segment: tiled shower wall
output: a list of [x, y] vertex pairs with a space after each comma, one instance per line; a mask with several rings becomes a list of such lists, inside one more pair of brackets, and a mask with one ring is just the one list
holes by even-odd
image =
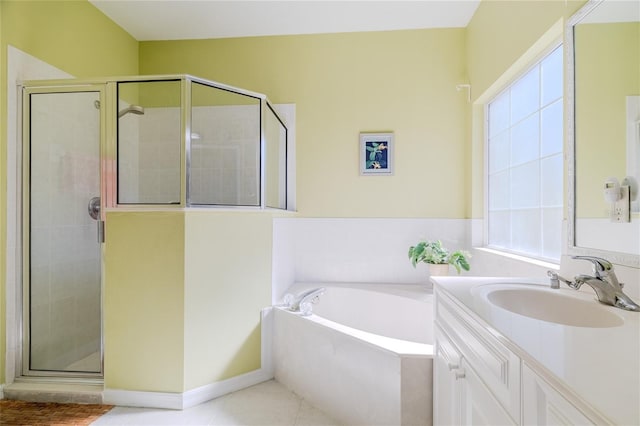
[[94, 107], [95, 93], [32, 94], [30, 217], [31, 221], [30, 244], [30, 290], [31, 310], [30, 319], [31, 369], [58, 370], [65, 369], [72, 363], [100, 350], [101, 315], [100, 310], [100, 249], [97, 240], [97, 224], [87, 213], [87, 204], [92, 197], [99, 195], [99, 111]]
[[[139, 199], [139, 156], [140, 146], [139, 142], [140, 136], [140, 116], [128, 114], [118, 120], [118, 150], [119, 154], [118, 171], [118, 177], [120, 181], [118, 197], [118, 202], [125, 203], [133, 202]], [[120, 101], [117, 109], [120, 111], [128, 107], [127, 103]]]
[[[259, 205], [260, 138], [258, 106], [210, 106], [192, 108], [191, 178], [190, 193], [192, 204]], [[181, 160], [180, 137], [180, 110], [176, 108], [145, 108], [144, 115], [125, 115], [120, 120], [121, 131], [119, 145], [124, 160], [119, 163], [121, 181], [118, 198], [129, 202], [152, 203], [178, 203], [180, 199], [180, 170]]]
[[191, 199], [194, 204], [259, 205], [260, 144], [260, 113], [258, 105], [243, 105], [241, 106], [221, 106], [193, 107], [192, 112], [191, 179]]

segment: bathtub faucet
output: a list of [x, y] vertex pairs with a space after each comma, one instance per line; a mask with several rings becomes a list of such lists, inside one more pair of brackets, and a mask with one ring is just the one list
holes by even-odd
[[308, 290], [298, 295], [294, 300], [290, 302], [289, 307], [290, 310], [296, 312], [300, 312], [304, 315], [311, 315], [311, 304], [315, 303], [319, 300], [319, 296], [325, 292], [325, 287]]

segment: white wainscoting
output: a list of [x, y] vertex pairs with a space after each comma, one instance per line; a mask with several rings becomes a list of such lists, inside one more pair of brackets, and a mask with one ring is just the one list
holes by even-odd
[[379, 283], [428, 283], [429, 278], [426, 265], [419, 265], [414, 270], [408, 258], [408, 248], [422, 239], [441, 240], [449, 249], [469, 249], [470, 221], [462, 219], [367, 218], [276, 218], [274, 222], [273, 281], [273, 303], [279, 303], [287, 288], [295, 282], [356, 282]]

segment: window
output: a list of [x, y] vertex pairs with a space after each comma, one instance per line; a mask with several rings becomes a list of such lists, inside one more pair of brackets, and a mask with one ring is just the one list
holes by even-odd
[[559, 261], [561, 252], [563, 196], [563, 61], [561, 45], [536, 64], [487, 105], [488, 188], [487, 213], [487, 245], [491, 247], [546, 260]]

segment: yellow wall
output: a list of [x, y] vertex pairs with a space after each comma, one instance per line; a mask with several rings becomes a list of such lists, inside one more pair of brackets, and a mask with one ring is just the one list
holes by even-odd
[[477, 99], [497, 80], [551, 27], [560, 19], [569, 17], [585, 4], [586, 0], [556, 0], [546, 1], [534, 0], [512, 1], [491, 1], [483, 0], [480, 4], [467, 28], [467, 58], [469, 79], [472, 84], [472, 100]]
[[576, 140], [580, 142], [576, 147], [576, 215], [582, 218], [607, 217], [610, 206], [603, 200], [602, 189], [606, 178], [613, 176], [621, 180], [626, 174], [626, 95], [640, 95], [640, 23], [630, 23], [608, 24], [581, 24], [577, 26], [575, 35], [576, 41]]
[[[138, 74], [138, 42], [121, 28], [86, 1], [34, 1], [0, 0], [0, 130], [0, 233], [0, 245], [6, 248], [6, 184], [7, 108], [12, 106], [7, 106], [6, 86], [7, 46], [11, 45], [64, 71], [78, 77]], [[2, 301], [0, 315], [0, 323], [4, 325], [5, 265], [4, 253], [0, 258], [0, 297]], [[0, 327], [0, 353], [5, 354], [5, 325]], [[4, 357], [0, 357], [0, 383], [4, 383]]]
[[106, 221], [104, 295], [104, 350], [105, 388], [165, 392], [182, 392], [184, 380], [184, 329], [185, 221], [183, 212], [108, 212]]
[[186, 213], [185, 250], [185, 389], [191, 389], [255, 370], [260, 368], [260, 310], [271, 303], [272, 215], [264, 212], [249, 213], [245, 212], [218, 213], [194, 211]]
[[467, 50], [466, 55], [469, 79], [472, 88], [471, 131], [469, 150], [472, 154], [469, 166], [471, 170], [466, 185], [470, 194], [468, 216], [475, 218], [482, 218], [484, 213], [484, 104], [494, 96], [520, 72], [525, 70], [527, 64], [532, 62], [554, 38], [561, 39], [565, 20], [575, 13], [587, 1], [583, 0], [523, 1], [485, 1], [481, 2], [467, 28], [466, 37]]
[[[465, 216], [466, 192], [466, 139], [468, 123], [466, 95], [456, 91], [456, 85], [465, 80], [465, 29], [437, 29], [428, 30], [182, 41], [144, 42], [140, 44], [141, 74], [187, 73], [267, 94], [274, 103], [295, 103], [297, 120], [297, 205], [301, 215], [331, 217], [428, 217], [461, 218]], [[362, 131], [393, 131], [395, 135], [395, 176], [359, 176], [358, 155], [359, 135]]]
[[105, 260], [104, 324], [105, 336], [105, 388], [115, 389], [178, 393], [259, 369], [261, 365], [260, 311], [271, 302], [272, 214], [264, 213], [195, 211], [155, 212], [124, 212], [112, 211], [107, 213]]

